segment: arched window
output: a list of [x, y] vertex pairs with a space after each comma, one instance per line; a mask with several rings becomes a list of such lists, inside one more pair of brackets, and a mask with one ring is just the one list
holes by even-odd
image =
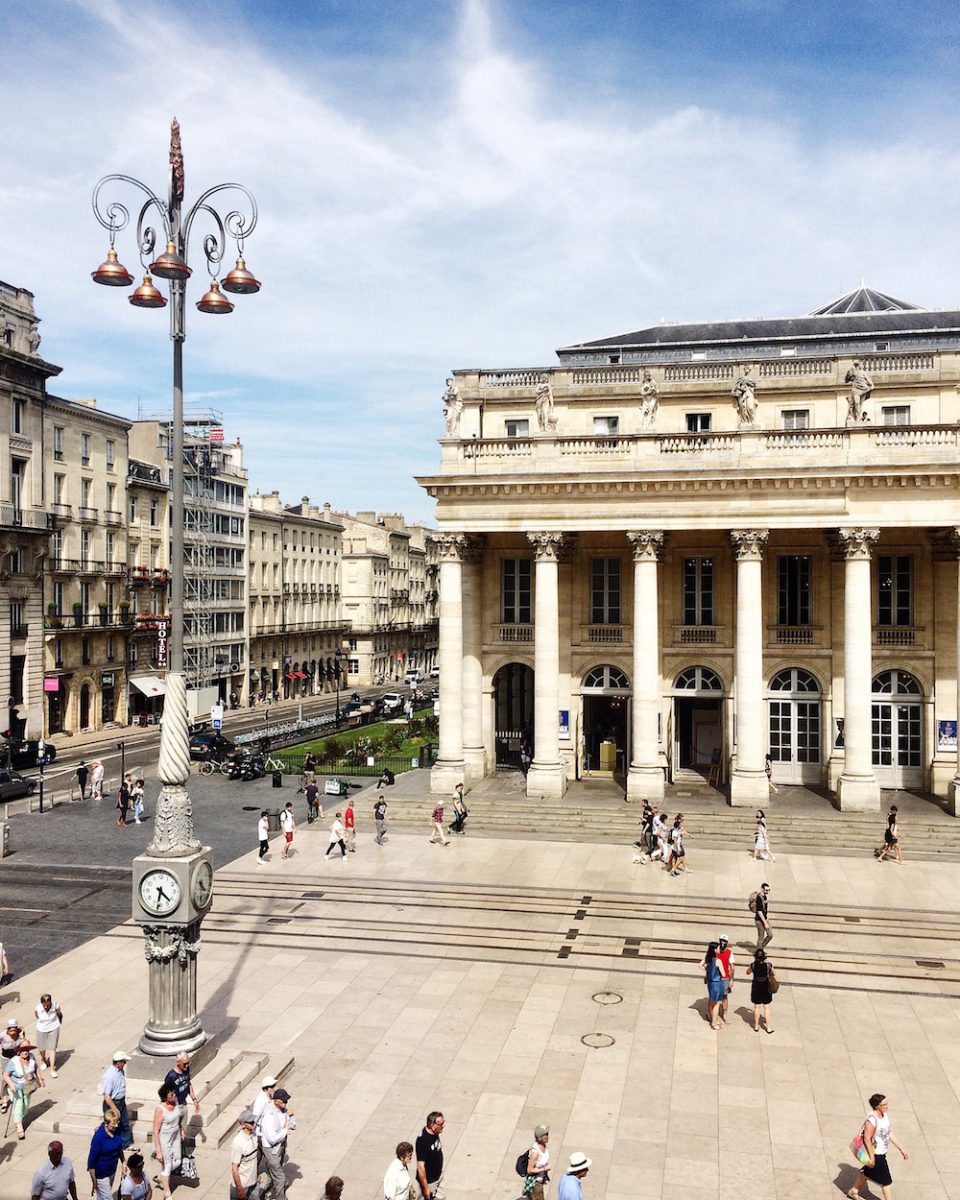
[[792, 668], [780, 671], [770, 681], [769, 689], [770, 693], [787, 693], [807, 695], [819, 695], [821, 691], [820, 685], [815, 676], [801, 668]]
[[581, 688], [582, 691], [599, 691], [607, 693], [612, 691], [629, 692], [631, 687], [626, 673], [613, 665], [602, 665], [592, 669], [584, 676]]
[[674, 690], [702, 692], [723, 692], [723, 686], [719, 676], [711, 669], [697, 666], [688, 668], [679, 674], [674, 681]]
[[878, 674], [874, 679], [872, 685], [872, 694], [879, 695], [922, 697], [923, 690], [918, 680], [908, 672], [895, 669]]

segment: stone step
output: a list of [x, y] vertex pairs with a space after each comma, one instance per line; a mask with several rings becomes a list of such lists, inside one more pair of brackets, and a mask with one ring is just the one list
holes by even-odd
[[295, 1060], [291, 1053], [272, 1057], [250, 1077], [245, 1079], [232, 1096], [217, 1097], [216, 1111], [204, 1104], [203, 1136], [207, 1144], [220, 1147], [230, 1140], [237, 1129], [237, 1117], [245, 1104], [252, 1102], [258, 1090], [259, 1080], [269, 1074], [282, 1081], [293, 1067]]

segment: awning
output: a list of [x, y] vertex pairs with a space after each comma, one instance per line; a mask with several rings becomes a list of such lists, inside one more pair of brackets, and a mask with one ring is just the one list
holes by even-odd
[[147, 697], [164, 696], [166, 691], [166, 686], [165, 681], [155, 676], [146, 675], [137, 677], [130, 677], [129, 683], [135, 687]]
[[284, 677], [291, 680], [303, 679], [307, 677], [305, 673], [298, 671], [285, 673]]

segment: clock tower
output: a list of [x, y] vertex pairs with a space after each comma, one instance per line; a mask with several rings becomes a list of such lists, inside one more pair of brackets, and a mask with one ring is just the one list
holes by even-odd
[[156, 808], [153, 839], [144, 853], [133, 860], [133, 919], [143, 928], [149, 975], [149, 1015], [138, 1047], [146, 1055], [170, 1057], [181, 1047], [192, 1053], [207, 1041], [197, 1011], [196, 967], [200, 944], [200, 925], [212, 902], [213, 876], [210, 847], [201, 846], [194, 833], [192, 807], [186, 787], [190, 770], [189, 741], [185, 678], [180, 672], [168, 674], [159, 755], [158, 774], [162, 785]]

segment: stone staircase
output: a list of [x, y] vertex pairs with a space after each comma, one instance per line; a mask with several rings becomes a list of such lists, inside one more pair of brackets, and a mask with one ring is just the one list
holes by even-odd
[[[194, 1089], [201, 1103], [201, 1114], [194, 1113], [192, 1103], [188, 1107], [187, 1134], [200, 1143], [220, 1147], [229, 1139], [236, 1128], [236, 1119], [244, 1104], [252, 1100], [257, 1093], [259, 1080], [267, 1074], [280, 1080], [292, 1069], [293, 1055], [243, 1051], [230, 1057], [215, 1057], [193, 1080]], [[101, 1100], [93, 1088], [89, 1092], [76, 1093], [62, 1105], [58, 1104], [39, 1114], [30, 1124], [45, 1133], [88, 1139], [102, 1117]], [[127, 1105], [135, 1145], [142, 1148], [151, 1144], [153, 1115], [157, 1102], [156, 1086], [146, 1080], [128, 1080]]]

